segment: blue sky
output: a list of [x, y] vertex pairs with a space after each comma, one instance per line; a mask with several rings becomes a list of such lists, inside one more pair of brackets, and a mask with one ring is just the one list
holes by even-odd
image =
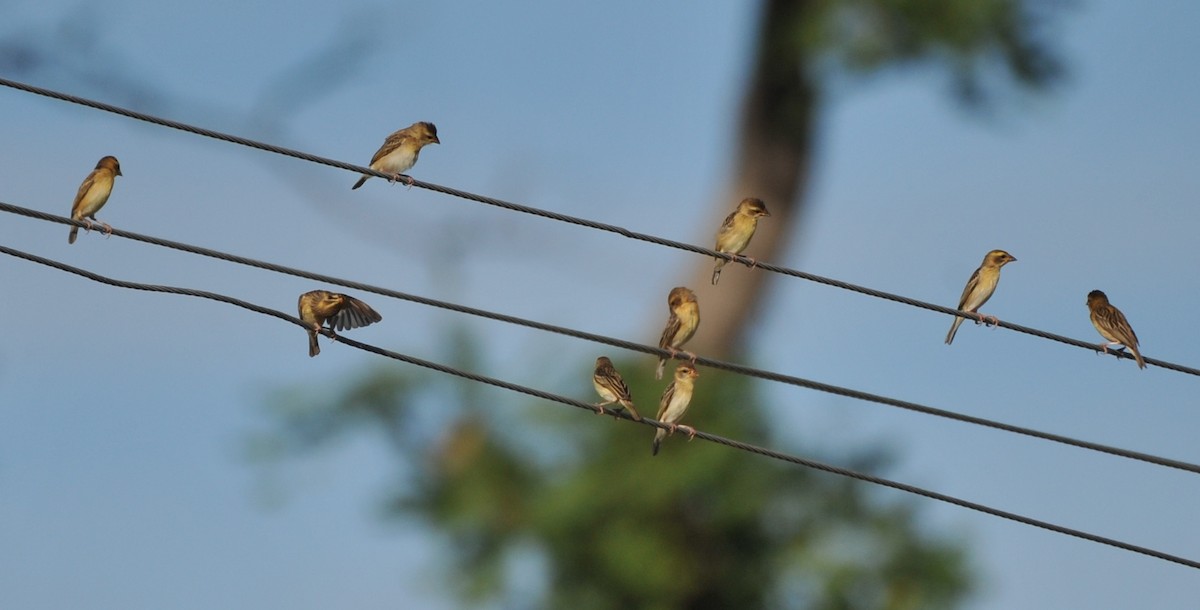
[[[332, 448], [286, 471], [276, 498], [242, 454], [246, 437], [270, 424], [261, 407], [276, 389], [305, 382], [335, 388], [378, 362], [343, 345], [309, 360], [301, 331], [228, 306], [175, 296], [130, 293], [9, 258], [0, 264], [11, 320], [0, 353], [0, 587], [12, 608], [395, 607], [397, 599], [449, 607], [437, 584], [439, 550], [417, 525], [378, 519], [390, 455], [366, 438]], [[413, 174], [422, 179], [695, 243], [709, 242], [727, 166], [754, 16], [745, 3], [488, 3], [448, 6], [413, 3], [163, 3], [116, 1], [99, 9], [77, 3], [6, 2], [0, 37], [87, 41], [74, 28], [98, 28], [88, 47], [59, 46], [67, 56], [103, 57], [117, 74], [162, 91], [171, 118], [258, 137], [342, 160], [365, 163], [387, 133], [418, 119], [436, 122], [443, 144], [426, 150]], [[1016, 255], [987, 310], [1003, 319], [1090, 341], [1099, 339], [1086, 317], [1085, 294], [1099, 287], [1127, 314], [1149, 356], [1197, 366], [1192, 306], [1198, 294], [1192, 263], [1200, 187], [1200, 82], [1194, 77], [1200, 5], [1162, 1], [1079, 3], [1057, 29], [1072, 75], [1052, 96], [1011, 98], [993, 115], [975, 116], [956, 106], [935, 73], [902, 73], [837, 88], [821, 131], [811, 210], [781, 264], [950, 306], [987, 250], [1001, 247]], [[80, 180], [104, 153], [119, 156], [124, 173], [100, 218], [118, 227], [622, 338], [653, 341], [664, 289], [685, 275], [691, 255], [376, 181], [351, 194], [352, 175], [5, 89], [0, 91], [0, 201], [65, 214]], [[778, 280], [754, 334], [751, 364], [1010, 423], [1197, 463], [1195, 379], [1003, 331], [964, 325], [952, 347], [942, 345], [949, 318], [806, 282]], [[780, 428], [796, 449], [886, 445], [901, 457], [889, 477], [982, 503], [1196, 559], [1200, 486], [1191, 475], [789, 387], [767, 387]], [[982, 585], [969, 608], [1187, 608], [1195, 603], [1193, 570], [923, 500], [923, 527], [969, 540]], [[116, 277], [214, 290], [287, 311], [312, 284], [95, 235], [67, 247], [66, 228], [9, 216], [0, 221], [0, 243]], [[528, 370], [519, 355], [587, 362], [594, 346], [470, 319], [484, 341], [486, 373], [533, 386], [570, 376], [568, 368]], [[306, 104], [275, 122], [251, 119], [263, 92], [317, 49], [349, 36], [358, 59], [330, 69], [328, 90], [302, 90]], [[437, 361], [453, 314], [371, 298], [386, 319], [355, 338]], [[31, 83], [125, 104], [90, 72], [49, 71], [30, 77]], [[600, 257], [620, 274], [591, 273]], [[586, 385], [548, 388], [591, 397]], [[565, 298], [529, 298], [551, 287]]]

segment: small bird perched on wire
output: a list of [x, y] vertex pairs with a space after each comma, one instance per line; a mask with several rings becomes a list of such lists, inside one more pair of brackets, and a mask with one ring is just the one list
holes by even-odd
[[621, 408], [627, 409], [634, 421], [641, 421], [642, 418], [634, 406], [628, 387], [608, 357], [600, 356], [596, 361], [593, 378], [594, 388], [604, 402], [595, 404], [598, 414], [603, 414], [603, 406], [619, 402]]
[[[669, 350], [673, 358], [678, 349], [684, 345], [694, 334], [700, 322], [698, 304], [695, 294], [686, 287], [675, 287], [669, 292], [668, 303], [670, 314], [667, 324], [660, 338], [659, 348]], [[660, 357], [656, 371], [656, 379], [662, 379], [667, 357]], [[691, 357], [695, 361], [695, 355], [688, 352], [683, 352]]]
[[[698, 376], [696, 369], [687, 363], [681, 363], [677, 368], [674, 375], [674, 379], [666, 388], [660, 400], [660, 406], [655, 419], [668, 426], [670, 435], [674, 433], [676, 429], [683, 429], [689, 436], [689, 440], [695, 437], [696, 431], [692, 427], [678, 424], [684, 415], [692, 399], [694, 387], [694, 381]], [[657, 428], [652, 447], [652, 455], [657, 455], [662, 441], [668, 434], [668, 430]]]
[[[100, 159], [95, 168], [83, 181], [75, 197], [71, 212], [71, 219], [85, 222], [89, 231], [95, 218], [95, 214], [104, 206], [110, 197], [116, 176], [122, 176], [119, 163], [115, 157], [110, 155]], [[72, 226], [69, 233], [68, 243], [73, 244], [76, 240], [79, 226]], [[106, 223], [100, 222], [107, 234], [111, 234], [112, 228]]]
[[1087, 305], [1090, 311], [1090, 319], [1096, 329], [1108, 342], [1099, 345], [1106, 354], [1110, 345], [1120, 344], [1131, 351], [1139, 368], [1145, 368], [1146, 364], [1138, 349], [1138, 338], [1121, 311], [1109, 303], [1107, 296], [1101, 290], [1092, 290], [1087, 297]]
[[324, 290], [314, 290], [300, 295], [298, 302], [299, 318], [311, 327], [308, 329], [309, 341], [309, 356], [314, 357], [320, 353], [317, 336], [328, 320], [330, 330], [344, 330], [362, 327], [381, 321], [382, 317], [364, 302], [349, 296]]
[[[417, 122], [389, 135], [371, 160], [369, 167], [380, 172], [393, 175], [391, 182], [401, 178], [401, 174], [414, 166], [418, 159], [421, 149], [428, 144], [440, 144], [435, 124], [427, 122]], [[360, 188], [371, 176], [365, 174], [353, 185], [352, 190]], [[407, 185], [412, 186], [413, 182], [409, 177]]]
[[[987, 318], [991, 318], [992, 323], [998, 323], [998, 319], [993, 316], [986, 316], [978, 312], [979, 308], [988, 301], [996, 289], [1000, 276], [1000, 271], [1004, 264], [1018, 260], [1004, 250], [992, 250], [984, 258], [981, 266], [974, 271], [964, 289], [957, 308], [962, 311], [976, 314], [981, 322], [987, 322]], [[965, 318], [956, 317], [945, 339], [947, 345], [951, 344], [960, 325]]]
[[[735, 210], [725, 218], [716, 236], [716, 245], [714, 249], [719, 252], [734, 255], [740, 255], [749, 244], [756, 230], [759, 218], [771, 215], [762, 200], [755, 198], [745, 198], [740, 202]], [[712, 277], [712, 284], [717, 285], [722, 267], [727, 264], [728, 260], [721, 258], [717, 258]], [[757, 263], [754, 259], [750, 259], [752, 267]]]

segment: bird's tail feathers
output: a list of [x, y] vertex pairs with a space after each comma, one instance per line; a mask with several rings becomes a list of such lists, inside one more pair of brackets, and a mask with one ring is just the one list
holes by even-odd
[[712, 284], [717, 285], [723, 267], [728, 261], [725, 259], [717, 259], [713, 273], [712, 278]]
[[954, 338], [959, 327], [965, 318], [961, 317], [956, 317], [949, 332], [948, 333], [945, 340], [945, 344], [950, 345]]
[[642, 418], [631, 401], [626, 401], [622, 400], [624, 401], [620, 401], [621, 406], [629, 412], [634, 421], [641, 421]]
[[316, 331], [309, 331], [309, 356], [313, 357], [317, 356], [320, 352], [317, 335]]
[[657, 366], [656, 373], [656, 379], [661, 380], [665, 369], [666, 358], [660, 358]]
[[72, 226], [69, 233], [68, 243], [72, 245], [76, 241], [79, 228], [76, 226]]
[[355, 190], [361, 187], [367, 180], [371, 176], [364, 175], [352, 186], [352, 190]]
[[659, 452], [660, 446], [667, 433], [663, 428], [659, 428], [656, 432], [652, 446], [652, 456], [657, 454]]

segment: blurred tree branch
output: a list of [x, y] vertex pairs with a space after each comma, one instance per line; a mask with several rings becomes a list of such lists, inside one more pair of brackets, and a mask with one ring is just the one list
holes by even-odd
[[[984, 108], [1010, 83], [1029, 90], [1043, 90], [1059, 80], [1064, 67], [1047, 39], [1047, 29], [1065, 3], [1047, 0], [765, 0], [760, 17], [757, 45], [737, 127], [733, 179], [727, 191], [717, 202], [711, 225], [714, 231], [742, 197], [758, 197], [766, 201], [772, 217], [761, 222], [747, 255], [766, 261], [783, 261], [788, 245], [797, 236], [809, 203], [807, 194], [828, 87], [839, 78], [863, 78], [890, 70], [924, 67], [947, 71], [959, 100], [971, 108]], [[731, 266], [732, 273], [723, 274], [719, 290], [708, 290], [712, 263], [697, 258], [686, 285], [699, 290], [703, 324], [688, 348], [715, 357], [725, 357], [741, 348], [748, 325], [758, 318], [755, 311], [765, 302], [768, 274]]]

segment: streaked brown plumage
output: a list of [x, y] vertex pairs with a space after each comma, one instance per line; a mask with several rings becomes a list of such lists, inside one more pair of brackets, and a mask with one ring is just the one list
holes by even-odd
[[[116, 176], [122, 175], [118, 160], [113, 156], [105, 156], [99, 160], [95, 168], [83, 181], [75, 197], [71, 212], [71, 219], [85, 222], [89, 231], [97, 212], [105, 205], [110, 196]], [[76, 241], [79, 227], [72, 226], [69, 233], [68, 243], [72, 244]], [[105, 229], [106, 233], [111, 233], [111, 228], [107, 223], [99, 222]]]
[[596, 361], [593, 378], [595, 390], [604, 401], [595, 405], [598, 413], [603, 414], [603, 406], [619, 402], [620, 406], [628, 410], [632, 418], [636, 421], [641, 421], [642, 418], [634, 406], [628, 387], [608, 357], [600, 356]]
[[674, 375], [674, 379], [666, 388], [660, 400], [660, 406], [655, 419], [669, 426], [669, 432], [659, 427], [656, 431], [652, 447], [652, 455], [657, 455], [662, 441], [669, 434], [673, 434], [679, 427], [689, 434], [689, 440], [695, 437], [696, 431], [692, 427], [678, 424], [687, 410], [693, 395], [694, 387], [694, 380], [698, 377], [698, 373], [693, 366], [687, 363], [681, 363], [677, 368]]
[[[673, 356], [694, 334], [700, 322], [698, 304], [695, 294], [686, 287], [675, 287], [669, 292], [668, 303], [670, 314], [667, 324], [660, 338], [659, 347], [668, 350]], [[656, 379], [661, 379], [667, 358], [663, 357], [659, 359], [656, 371]], [[695, 360], [695, 355], [684, 351], [690, 356]]]
[[[719, 252], [736, 255], [740, 255], [749, 244], [756, 230], [759, 218], [771, 215], [762, 200], [755, 198], [745, 198], [738, 205], [735, 211], [728, 215], [717, 233], [715, 250]], [[728, 261], [722, 258], [717, 258], [712, 277], [712, 284], [716, 285], [723, 267]], [[750, 259], [753, 267], [754, 260]]]
[[[393, 175], [392, 181], [400, 179], [402, 173], [413, 167], [417, 161], [421, 150], [427, 144], [440, 144], [435, 124], [427, 122], [417, 122], [390, 135], [372, 158], [369, 167], [380, 172]], [[372, 176], [364, 174], [353, 186], [352, 190], [360, 187]], [[410, 177], [409, 186], [413, 185]]]
[[344, 330], [362, 327], [379, 321], [383, 318], [364, 302], [349, 296], [324, 290], [314, 290], [300, 295], [298, 302], [299, 318], [311, 326], [309, 330], [309, 354], [312, 358], [320, 353], [317, 336], [320, 329], [328, 322], [330, 331]]
[[1139, 340], [1122, 312], [1114, 306], [1110, 304], [1106, 295], [1101, 290], [1092, 290], [1087, 297], [1087, 305], [1090, 311], [1090, 319], [1096, 329], [1108, 342], [1100, 345], [1101, 349], [1107, 353], [1110, 345], [1120, 344], [1129, 349], [1132, 353], [1139, 368], [1145, 368], [1146, 364], [1138, 348]]
[[[999, 321], [993, 316], [988, 316], [978, 313], [978, 309], [989, 300], [997, 287], [1000, 276], [1000, 270], [1004, 265], [1017, 259], [1003, 250], [992, 250], [986, 255], [980, 267], [974, 271], [963, 291], [957, 309], [976, 314], [981, 322], [986, 322], [986, 318], [990, 318], [994, 321]], [[947, 345], [951, 344], [964, 317], [955, 317], [952, 326], [945, 339]]]

